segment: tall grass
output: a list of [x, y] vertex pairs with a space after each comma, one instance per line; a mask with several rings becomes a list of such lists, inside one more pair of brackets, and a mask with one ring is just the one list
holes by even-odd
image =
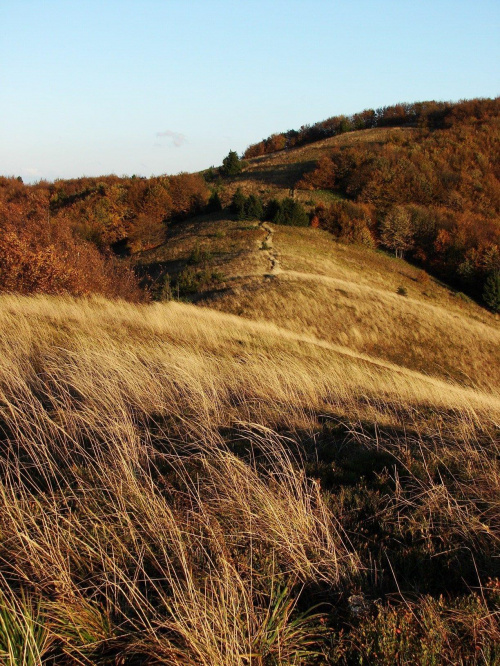
[[[366, 537], [354, 527], [363, 509], [359, 497], [338, 481], [355, 449], [391, 457], [375, 481], [383, 491], [369, 495], [386, 530], [421, 533], [426, 548], [441, 556], [438, 544], [492, 557], [498, 544], [498, 445], [493, 435], [500, 408], [497, 397], [388, 366], [273, 327], [183, 305], [143, 306], [93, 301], [5, 297], [0, 302], [0, 548], [2, 645], [12, 663], [147, 663], [219, 665], [328, 663], [328, 644], [347, 659], [343, 638], [324, 626], [337, 626], [349, 595], [359, 592], [383, 565]], [[490, 622], [481, 632], [489, 641], [495, 632]]]

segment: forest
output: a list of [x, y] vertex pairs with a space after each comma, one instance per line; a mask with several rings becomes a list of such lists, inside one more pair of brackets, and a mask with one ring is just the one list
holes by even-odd
[[447, 129], [433, 130], [426, 128], [402, 135], [393, 135], [382, 143], [363, 144], [334, 150], [320, 159], [313, 170], [299, 180], [296, 187], [308, 190], [330, 190], [338, 195], [338, 200], [328, 206], [318, 206], [313, 224], [327, 229], [344, 241], [381, 245], [415, 262], [450, 284], [477, 299], [486, 299], [486, 304], [495, 309], [499, 309], [498, 293], [489, 294], [500, 270], [500, 100], [458, 104]]
[[203, 177], [190, 174], [151, 178], [110, 176], [50, 182], [41, 181], [33, 185], [24, 185], [19, 178], [0, 177], [0, 290], [24, 293], [34, 293], [87, 295], [91, 293], [137, 301], [148, 297], [139, 288], [133, 273], [119, 258], [163, 242], [165, 229], [170, 221], [181, 219], [199, 212], [207, 204], [210, 192]]

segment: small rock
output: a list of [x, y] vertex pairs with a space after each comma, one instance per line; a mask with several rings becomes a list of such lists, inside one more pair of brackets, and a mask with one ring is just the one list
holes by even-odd
[[348, 598], [348, 602], [349, 610], [354, 617], [360, 617], [368, 613], [370, 607], [369, 603], [366, 598], [363, 594], [355, 594], [357, 595], [352, 595]]

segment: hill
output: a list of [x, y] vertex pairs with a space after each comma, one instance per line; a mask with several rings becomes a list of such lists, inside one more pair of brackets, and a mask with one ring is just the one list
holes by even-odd
[[500, 333], [498, 318], [406, 262], [365, 247], [336, 243], [328, 232], [318, 229], [289, 227], [256, 222], [250, 223], [209, 216], [170, 230], [167, 244], [134, 257], [139, 269], [162, 285], [169, 276], [169, 293], [174, 297], [181, 296], [222, 311], [273, 323], [296, 333], [307, 333], [321, 340], [369, 357], [473, 386], [498, 390], [500, 379], [498, 356]]
[[150, 178], [106, 176], [24, 186], [17, 178], [0, 178], [0, 289], [24, 292], [118, 295], [138, 300], [141, 296], [119, 258], [160, 246], [164, 242], [166, 230], [179, 222], [189, 220], [220, 205], [227, 207], [238, 188], [244, 196], [254, 195], [265, 206], [274, 200], [274, 211], [267, 211], [270, 221], [276, 221], [276, 204], [292, 196], [299, 214], [308, 214], [311, 226], [323, 228], [343, 242], [380, 247], [401, 256], [494, 311], [500, 309], [500, 125], [500, 101], [484, 99], [455, 103], [427, 102], [366, 111], [349, 118], [342, 116], [269, 137], [258, 150], [249, 150], [240, 175], [230, 177], [223, 167], [209, 169], [202, 173]]
[[482, 291], [497, 274], [498, 212], [496, 200], [498, 133], [497, 99], [469, 103], [394, 107], [272, 136], [229, 177], [222, 169], [148, 179], [108, 177], [26, 185], [13, 178], [0, 180], [0, 402], [0, 660], [10, 666], [94, 664], [225, 666], [500, 663], [500, 563], [500, 448], [500, 317]]
[[195, 306], [176, 302], [143, 306], [94, 300], [4, 296], [0, 301], [1, 468], [2, 472], [0, 561], [2, 576], [2, 616], [8, 627], [0, 636], [0, 647], [16, 664], [22, 651], [49, 663], [100, 662], [197, 664], [302, 663], [420, 662], [430, 654], [436, 663], [497, 659], [498, 627], [494, 612], [498, 597], [498, 443], [494, 432], [500, 416], [499, 397], [370, 359], [302, 333]]

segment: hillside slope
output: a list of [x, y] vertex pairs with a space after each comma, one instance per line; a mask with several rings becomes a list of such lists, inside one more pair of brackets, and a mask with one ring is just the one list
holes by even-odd
[[[499, 101], [473, 103], [473, 123], [431, 132], [413, 127], [375, 127], [310, 142], [325, 122], [303, 130], [303, 145], [251, 158], [236, 177], [188, 175], [148, 179], [108, 177], [26, 187], [15, 179], [0, 180], [0, 289], [14, 293], [0, 294], [0, 661], [7, 664], [172, 666], [349, 666], [407, 664], [500, 664], [500, 614], [500, 315], [481, 306], [473, 281], [496, 275], [498, 225], [496, 195], [494, 116], [481, 120], [481, 108], [496, 109]], [[273, 223], [271, 213], [248, 214], [229, 205], [238, 189], [267, 203], [276, 198], [305, 206], [297, 226]], [[397, 257], [383, 230], [388, 219], [415, 233], [405, 250], [414, 264]], [[419, 195], [433, 193], [429, 205], [402, 200], [415, 194], [403, 184], [410, 173]], [[443, 104], [424, 113], [446, 114], [468, 107]], [[473, 155], [477, 168], [463, 175], [462, 155]], [[267, 150], [280, 143], [273, 137], [255, 148]], [[477, 299], [462, 294], [462, 279]], [[379, 111], [388, 122], [396, 107]], [[128, 297], [107, 301], [102, 294]]]
[[0, 300], [0, 560], [2, 616], [10, 622], [0, 638], [0, 646], [49, 664], [108, 663], [244, 666], [250, 663], [302, 664], [421, 663], [430, 655], [436, 665], [493, 656], [498, 644], [498, 539], [499, 451], [494, 429], [500, 418], [500, 401], [496, 396], [433, 379], [273, 325], [182, 303], [136, 305], [98, 300], [3, 296]]
[[499, 318], [458, 295], [407, 263], [371, 249], [336, 243], [327, 232], [312, 228], [302, 229], [255, 222], [247, 223], [211, 216], [181, 225], [170, 231], [167, 244], [136, 257], [139, 268], [160, 281], [169, 273], [174, 283], [187, 273], [193, 276], [216, 275], [206, 285], [194, 283], [192, 292], [183, 295], [219, 310], [277, 324], [296, 333], [313, 335], [320, 340], [345, 347], [357, 353], [421, 372], [492, 390], [500, 388], [500, 365], [497, 358], [500, 345]]
[[[395, 128], [375, 128], [356, 131], [328, 138], [305, 145], [283, 150], [246, 160], [246, 166], [243, 171], [228, 188], [228, 192], [232, 195], [236, 187], [242, 187], [245, 193], [258, 193], [263, 195], [286, 194], [288, 189], [295, 188], [297, 182], [307, 173], [312, 171], [317, 161], [326, 155], [330, 154], [332, 150], [356, 146], [370, 147], [383, 145], [392, 138], [398, 141], [410, 140], [419, 133], [413, 128], [397, 127]], [[298, 191], [294, 194], [304, 201], [311, 197], [310, 193]]]

